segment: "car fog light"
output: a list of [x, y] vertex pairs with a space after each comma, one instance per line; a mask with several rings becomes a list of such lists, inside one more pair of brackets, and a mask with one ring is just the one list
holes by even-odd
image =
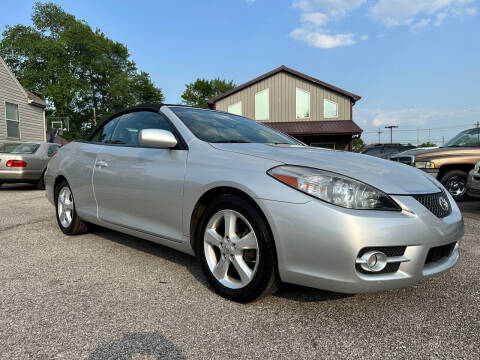
[[387, 264], [387, 256], [383, 252], [377, 251], [369, 251], [361, 256], [361, 257], [357, 263], [360, 263], [362, 268], [366, 271], [373, 272], [379, 272], [383, 270]]

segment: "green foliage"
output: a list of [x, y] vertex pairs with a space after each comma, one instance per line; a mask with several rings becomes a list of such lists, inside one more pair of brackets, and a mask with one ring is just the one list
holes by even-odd
[[358, 152], [362, 151], [365, 147], [366, 145], [364, 141], [360, 138], [354, 138], [352, 141], [352, 151], [354, 152]]
[[436, 147], [437, 145], [438, 144], [428, 142], [424, 142], [426, 143], [423, 143], [417, 147], [423, 148], [421, 147]]
[[181, 96], [184, 104], [205, 108], [208, 108], [207, 100], [225, 92], [237, 86], [231, 81], [224, 80], [217, 78], [210, 80], [202, 79], [198, 78], [195, 82], [186, 85], [186, 89]]
[[127, 47], [106, 37], [99, 29], [93, 30], [85, 21], [79, 20], [53, 3], [42, 3], [36, 2], [33, 8], [32, 18], [33, 26], [16, 25], [6, 27], [0, 45], [0, 54], [11, 68], [23, 86], [46, 99], [54, 116], [69, 116], [71, 137], [82, 137], [82, 132], [90, 127], [93, 120], [93, 109], [96, 109], [97, 119], [117, 109], [145, 102], [164, 102], [164, 97], [161, 89], [155, 87], [147, 72], [138, 72], [135, 63], [131, 60]]

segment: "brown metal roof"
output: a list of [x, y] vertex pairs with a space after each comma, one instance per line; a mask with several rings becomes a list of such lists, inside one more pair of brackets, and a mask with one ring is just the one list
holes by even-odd
[[256, 78], [236, 87], [213, 98], [207, 101], [209, 107], [213, 109], [214, 103], [245, 88], [276, 74], [283, 71], [298, 77], [329, 89], [336, 92], [344, 95], [352, 99], [354, 103], [360, 99], [361, 99], [361, 96], [352, 93], [307, 75], [282, 65], [279, 67]]
[[25, 91], [28, 97], [28, 102], [32, 105], [39, 106], [37, 107], [45, 108], [47, 105], [45, 101], [41, 98], [28, 90], [24, 88]]
[[292, 136], [323, 135], [350, 135], [361, 134], [363, 130], [354, 122], [351, 120], [326, 120], [322, 121], [302, 121], [280, 122], [263, 122], [261, 123]]

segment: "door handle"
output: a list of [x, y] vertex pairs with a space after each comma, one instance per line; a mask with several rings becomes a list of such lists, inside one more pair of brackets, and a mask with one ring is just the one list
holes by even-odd
[[101, 161], [97, 161], [96, 166], [100, 168], [108, 167], [108, 163], [106, 161], [100, 160]]

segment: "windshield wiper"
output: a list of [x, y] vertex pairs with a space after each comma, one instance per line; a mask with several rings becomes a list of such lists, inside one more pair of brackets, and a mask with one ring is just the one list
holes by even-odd
[[215, 141], [212, 143], [251, 143], [250, 141], [240, 140], [224, 140], [220, 141]]

